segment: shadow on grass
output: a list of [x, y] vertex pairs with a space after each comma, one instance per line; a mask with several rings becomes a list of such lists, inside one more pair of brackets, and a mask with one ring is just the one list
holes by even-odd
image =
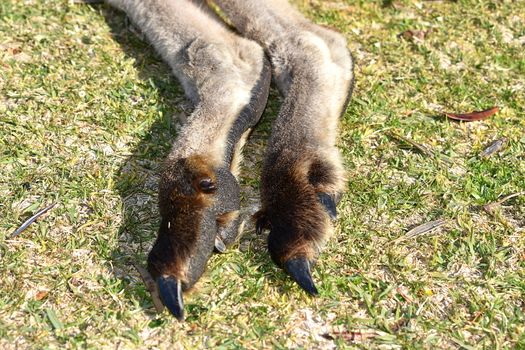
[[124, 282], [124, 293], [128, 299], [139, 301], [141, 307], [153, 315], [154, 311], [152, 301], [146, 288], [140, 281], [139, 276], [132, 264], [145, 266], [146, 258], [156, 236], [159, 220], [157, 205], [157, 195], [158, 173], [164, 159], [169, 152], [172, 140], [176, 137], [177, 131], [171, 117], [179, 110], [184, 98], [184, 92], [171, 72], [169, 66], [163, 62], [147, 42], [130, 31], [130, 25], [125, 14], [106, 5], [93, 5], [103, 16], [111, 31], [112, 37], [120, 46], [127, 56], [134, 59], [134, 65], [141, 79], [157, 91], [157, 104], [158, 116], [146, 130], [140, 133], [140, 138], [113, 177], [114, 184], [121, 197], [122, 209], [121, 222], [119, 230], [118, 248], [112, 252], [112, 268], [117, 278]]
[[[149, 83], [158, 93], [158, 108], [159, 116], [142, 136], [114, 177], [114, 182], [122, 200], [122, 220], [119, 231], [119, 244], [112, 254], [112, 268], [117, 278], [124, 282], [124, 294], [130, 300], [137, 300], [142, 308], [154, 315], [153, 304], [145, 286], [139, 281], [137, 272], [133, 267], [133, 263], [145, 267], [147, 255], [155, 239], [160, 219], [157, 207], [157, 198], [158, 174], [163, 161], [170, 151], [171, 144], [176, 136], [177, 132], [173, 117], [175, 113], [180, 113], [187, 104], [182, 88], [169, 68], [154, 51], [153, 47], [140, 38], [140, 34], [134, 35], [125, 14], [105, 5], [97, 5], [96, 9], [101, 13], [110, 28], [113, 38], [128, 56], [133, 58], [141, 79]], [[267, 253], [265, 241], [262, 237], [255, 237], [253, 230], [253, 223], [247, 220], [245, 231], [240, 244], [246, 243], [255, 249], [250, 249], [242, 260], [262, 270], [261, 274], [267, 275], [271, 283], [278, 283], [272, 273], [267, 273], [275, 268]], [[260, 148], [265, 146], [265, 140], [268, 135], [272, 118], [267, 118], [260, 124], [246, 147], [256, 149], [251, 165], [259, 169], [256, 173], [248, 164], [250, 176], [259, 177], [261, 160], [263, 152]], [[244, 193], [249, 199], [244, 201], [244, 216], [248, 217], [258, 203], [258, 195], [252, 190]], [[206, 307], [194, 303], [190, 301], [186, 306], [193, 319], [206, 311]], [[240, 185], [244, 191], [250, 185], [258, 184], [258, 180], [243, 178]], [[273, 116], [278, 102], [274, 102], [269, 110]], [[239, 249], [237, 245], [231, 249]]]

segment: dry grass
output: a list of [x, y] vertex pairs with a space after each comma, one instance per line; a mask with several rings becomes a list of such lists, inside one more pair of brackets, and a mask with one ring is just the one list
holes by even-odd
[[[149, 46], [130, 30], [123, 14], [102, 6], [73, 5], [66, 1], [29, 1], [4, 0], [0, 4], [0, 348], [6, 348], [399, 348], [525, 348], [525, 196], [510, 199], [489, 214], [480, 207], [503, 196], [525, 189], [525, 5], [519, 1], [294, 1], [315, 22], [337, 28], [346, 35], [357, 64], [357, 85], [352, 102], [342, 121], [340, 143], [351, 179], [341, 205], [337, 233], [326, 249], [314, 273], [322, 296], [313, 300], [306, 296], [268, 259], [264, 237], [257, 237], [249, 223], [240, 244], [227, 254], [213, 257], [197, 292], [187, 298], [187, 322], [180, 324], [166, 314], [154, 315], [152, 302], [130, 260], [143, 263], [157, 228], [156, 195], [157, 169], [177, 132], [173, 116], [183, 112], [184, 98], [180, 86]], [[273, 92], [265, 118], [250, 140], [243, 169], [244, 210], [247, 215], [257, 209], [258, 176], [270, 121], [279, 109], [280, 98]], [[502, 111], [485, 121], [467, 124], [445, 120], [438, 111], [465, 112], [484, 109], [497, 105]], [[9, 236], [27, 217], [54, 201], [58, 205], [14, 240]], [[411, 228], [443, 217], [448, 224], [415, 237], [403, 237]], [[479, 156], [485, 146], [505, 136], [505, 148], [489, 157]], [[392, 132], [430, 149], [434, 157], [392, 137]], [[397, 36], [408, 30], [426, 32], [422, 39]]]

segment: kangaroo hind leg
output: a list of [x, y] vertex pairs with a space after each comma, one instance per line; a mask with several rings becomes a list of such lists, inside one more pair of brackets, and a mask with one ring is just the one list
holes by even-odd
[[240, 199], [238, 182], [230, 170], [234, 152], [242, 134], [259, 120], [267, 98], [270, 78], [269, 64], [265, 60], [262, 48], [255, 43], [236, 35], [212, 14], [203, 0], [108, 0], [110, 4], [123, 10], [141, 31], [169, 65], [184, 88], [186, 95], [194, 105], [194, 110], [178, 134], [171, 151], [164, 163], [159, 183], [159, 208], [161, 220], [157, 238], [148, 257], [148, 270], [156, 282], [163, 302], [177, 319], [183, 319], [183, 292], [193, 287], [204, 272], [208, 259], [219, 244], [217, 238], [223, 226], [231, 227], [237, 225], [234, 213], [239, 210]]

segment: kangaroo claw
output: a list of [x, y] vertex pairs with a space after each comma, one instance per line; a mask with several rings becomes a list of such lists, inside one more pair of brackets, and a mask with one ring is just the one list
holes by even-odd
[[265, 229], [269, 229], [268, 221], [266, 217], [263, 214], [256, 219], [256, 233], [257, 235], [261, 235], [263, 233]]
[[215, 250], [220, 253], [225, 253], [227, 248], [226, 246], [219, 236], [216, 236], [214, 246], [215, 246]]
[[331, 219], [334, 220], [337, 218], [337, 214], [336, 205], [334, 200], [329, 194], [322, 192], [321, 192], [317, 194], [320, 202], [321, 202], [327, 211]]
[[256, 233], [257, 235], [261, 235], [262, 234], [264, 230], [264, 226], [261, 218], [256, 221]]
[[172, 315], [180, 321], [184, 321], [184, 308], [182, 292], [181, 286], [181, 282], [174, 277], [170, 276], [160, 276], [157, 280], [160, 296], [164, 304], [168, 309]]
[[284, 267], [292, 279], [298, 283], [301, 288], [311, 295], [314, 296], [318, 295], [318, 291], [313, 281], [310, 270], [310, 264], [308, 260], [304, 258], [294, 258], [289, 260], [284, 263]]

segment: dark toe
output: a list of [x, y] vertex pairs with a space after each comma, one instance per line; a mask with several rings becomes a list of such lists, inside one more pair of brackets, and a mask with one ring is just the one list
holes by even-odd
[[180, 321], [184, 321], [184, 308], [181, 285], [181, 282], [172, 276], [162, 276], [157, 279], [157, 282], [160, 296], [164, 304], [168, 309], [172, 315]]
[[262, 217], [257, 218], [256, 223], [256, 233], [257, 235], [261, 235], [264, 231], [264, 230], [268, 228], [267, 221], [267, 220], [264, 216], [260, 216]]
[[318, 291], [313, 281], [310, 270], [310, 264], [306, 258], [295, 258], [289, 260], [285, 262], [284, 267], [287, 272], [291, 277], [300, 287], [311, 295], [314, 296], [318, 295]]
[[330, 216], [331, 219], [334, 220], [337, 218], [337, 214], [336, 205], [334, 199], [329, 194], [322, 192], [317, 193], [319, 200], [323, 205], [327, 211]]
[[215, 250], [220, 253], [225, 253], [227, 249], [226, 245], [224, 243], [220, 237], [218, 236], [216, 236], [215, 239]]

